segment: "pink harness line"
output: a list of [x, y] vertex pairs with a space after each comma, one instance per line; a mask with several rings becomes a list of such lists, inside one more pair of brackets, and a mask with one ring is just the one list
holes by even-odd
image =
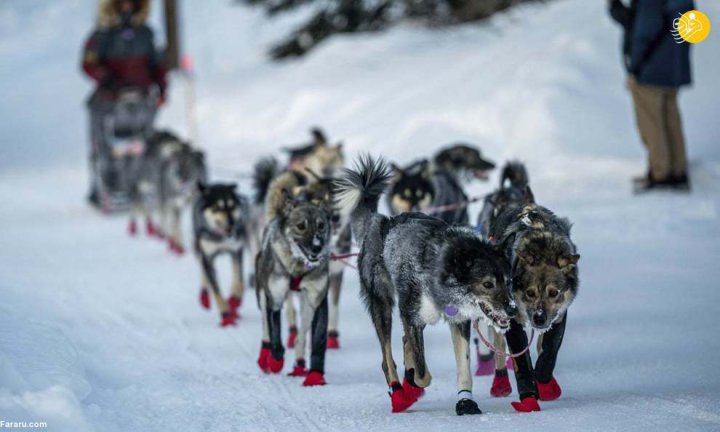
[[475, 321], [473, 326], [480, 339], [486, 347], [495, 353], [500, 354], [506, 357], [515, 358], [519, 357], [525, 354], [529, 349], [531, 345], [534, 338], [534, 329], [531, 329], [530, 339], [527, 346], [520, 352], [515, 354], [503, 352], [496, 350], [493, 344], [486, 340], [479, 328], [479, 321]]

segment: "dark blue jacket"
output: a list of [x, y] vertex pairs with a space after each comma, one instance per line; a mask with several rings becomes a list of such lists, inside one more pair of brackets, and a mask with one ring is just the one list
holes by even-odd
[[630, 7], [626, 6], [619, 0], [611, 0], [610, 15], [624, 27], [623, 54], [627, 71], [636, 77], [638, 83], [666, 87], [678, 87], [689, 84], [691, 80], [690, 59], [690, 43], [676, 44], [671, 33], [673, 20], [688, 11], [694, 9], [693, 0], [631, 0]]

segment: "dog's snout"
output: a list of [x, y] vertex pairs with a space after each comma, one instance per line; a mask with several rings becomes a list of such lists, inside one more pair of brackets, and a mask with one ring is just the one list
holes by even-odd
[[509, 318], [513, 318], [516, 317], [518, 312], [517, 307], [514, 301], [515, 300], [507, 300], [504, 305], [504, 309]]
[[532, 318], [533, 322], [536, 326], [541, 327], [545, 325], [547, 320], [547, 314], [544, 310], [540, 309], [539, 309], [533, 314]]
[[322, 239], [318, 237], [315, 237], [310, 247], [310, 249], [311, 253], [315, 255], [319, 255], [323, 249], [324, 243]]

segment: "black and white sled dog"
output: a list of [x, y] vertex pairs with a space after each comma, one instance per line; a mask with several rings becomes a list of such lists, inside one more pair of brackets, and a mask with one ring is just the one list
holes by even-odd
[[[194, 251], [201, 267], [202, 283], [200, 294], [201, 305], [206, 309], [210, 309], [210, 291], [214, 298], [221, 317], [221, 326], [234, 325], [238, 316], [238, 309], [241, 305], [244, 291], [243, 260], [243, 252], [248, 240], [247, 223], [249, 215], [249, 206], [247, 198], [237, 193], [235, 184], [209, 184], [197, 183], [198, 193], [193, 206]], [[227, 302], [222, 296], [219, 285], [214, 263], [216, 257], [224, 253], [229, 254], [232, 261], [232, 290]]]
[[[129, 230], [132, 235], [136, 232], [136, 216], [142, 213], [145, 217], [147, 234], [162, 238], [167, 237], [169, 249], [176, 254], [184, 253], [181, 225], [182, 210], [191, 204], [197, 182], [206, 182], [207, 172], [203, 152], [184, 142], [170, 132], [164, 131], [155, 133], [148, 142], [148, 152], [144, 155], [138, 180], [132, 189], [133, 213], [131, 217]], [[159, 224], [154, 217], [159, 217]]]
[[558, 354], [563, 338], [567, 321], [567, 309], [576, 297], [579, 283], [577, 263], [580, 257], [570, 237], [571, 224], [568, 219], [558, 217], [546, 208], [533, 203], [522, 206], [511, 206], [497, 216], [491, 225], [489, 235], [502, 250], [510, 263], [511, 291], [519, 311], [518, 316], [511, 321], [510, 328], [505, 336], [511, 352], [520, 353], [529, 343], [524, 327], [530, 327], [540, 334], [538, 341], [538, 358], [533, 368], [529, 352], [513, 360], [520, 401], [511, 403], [515, 409], [522, 412], [539, 411], [538, 399], [546, 401], [557, 399], [561, 394], [561, 389], [553, 375]]
[[[255, 275], [258, 303], [263, 321], [262, 344], [257, 364], [264, 373], [280, 373], [284, 364], [284, 349], [281, 337], [281, 310], [293, 290], [300, 293], [300, 328], [294, 348], [296, 361], [291, 376], [305, 376], [304, 386], [325, 385], [324, 364], [327, 340], [328, 306], [327, 300], [329, 276], [328, 272], [330, 231], [329, 210], [308, 200], [293, 197], [287, 190], [285, 203], [275, 202], [280, 207], [273, 210], [275, 217], [269, 221], [264, 230], [261, 247], [256, 259]], [[305, 357], [307, 332], [311, 330], [311, 351], [309, 371], [306, 366]]]
[[414, 211], [429, 213], [451, 224], [460, 224], [465, 225], [469, 222], [466, 203], [468, 199], [461, 185], [471, 179], [487, 179], [488, 172], [494, 168], [494, 163], [482, 158], [480, 151], [476, 148], [463, 144], [456, 144], [442, 150], [435, 155], [432, 161], [422, 160], [415, 162], [404, 168], [392, 165], [393, 174], [388, 195], [388, 205], [393, 215]]
[[[458, 415], [482, 413], [472, 398], [472, 381], [469, 359], [470, 322], [479, 318], [487, 320], [501, 332], [509, 328], [511, 318], [516, 312], [506, 287], [502, 261], [494, 249], [469, 228], [449, 225], [440, 219], [418, 213], [405, 213], [391, 218], [377, 213], [378, 202], [390, 178], [390, 173], [384, 162], [367, 157], [361, 159], [356, 170], [346, 170], [336, 183], [339, 207], [351, 214], [352, 231], [360, 245], [359, 267], [361, 294], [377, 332], [383, 356], [382, 367], [391, 391], [392, 412], [404, 411], [417, 401], [431, 381], [431, 375], [425, 361], [423, 331], [425, 326], [443, 319], [449, 322], [457, 365]], [[391, 337], [392, 313], [396, 297], [404, 330], [403, 344], [405, 375], [401, 385], [392, 354]]]

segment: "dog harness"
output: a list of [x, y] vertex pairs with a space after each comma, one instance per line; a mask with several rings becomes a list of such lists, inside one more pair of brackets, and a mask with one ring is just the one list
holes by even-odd
[[291, 291], [300, 292], [300, 285], [302, 280], [302, 276], [295, 276], [290, 278], [290, 289]]

